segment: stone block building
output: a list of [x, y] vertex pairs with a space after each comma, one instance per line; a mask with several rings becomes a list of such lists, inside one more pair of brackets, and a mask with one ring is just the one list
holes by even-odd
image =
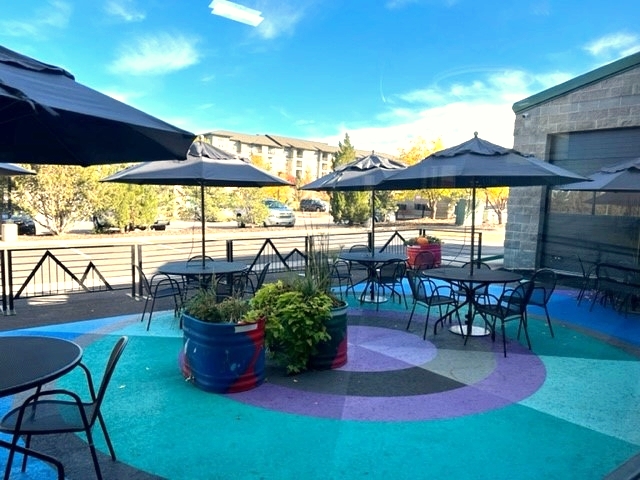
[[[629, 159], [640, 157], [640, 51], [515, 103], [514, 148], [523, 153], [530, 154], [577, 173], [587, 176], [606, 166], [610, 166]], [[637, 263], [640, 256], [640, 216], [637, 199], [631, 202], [614, 201], [609, 205], [598, 204], [599, 192], [574, 192], [544, 187], [512, 188], [508, 204], [509, 218], [506, 225], [504, 267], [515, 269], [531, 269], [546, 267], [579, 273], [578, 254], [586, 261], [611, 260]]]

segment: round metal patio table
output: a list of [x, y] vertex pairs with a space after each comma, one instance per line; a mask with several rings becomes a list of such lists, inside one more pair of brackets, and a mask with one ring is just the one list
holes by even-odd
[[[490, 333], [485, 327], [473, 326], [475, 299], [478, 290], [492, 284], [505, 284], [519, 281], [523, 278], [521, 274], [504, 270], [495, 270], [475, 268], [472, 275], [469, 267], [441, 267], [425, 271], [425, 276], [454, 283], [464, 291], [465, 301], [457, 305], [454, 311], [459, 311], [466, 305], [468, 306], [466, 317], [466, 335], [461, 330], [458, 325], [451, 326], [449, 330], [453, 333], [466, 336], [465, 340], [470, 336], [484, 336]], [[437, 331], [437, 321], [434, 327], [434, 335]], [[444, 321], [441, 318], [439, 322]]]
[[[381, 303], [387, 301], [386, 297], [377, 295], [375, 287], [377, 280], [377, 274], [376, 270], [385, 263], [396, 260], [401, 261], [405, 261], [409, 258], [404, 254], [388, 252], [375, 252], [358, 251], [354, 252], [344, 252], [339, 255], [339, 258], [348, 262], [353, 262], [361, 264], [367, 268], [367, 277], [365, 287], [360, 298], [360, 302]], [[366, 295], [367, 291], [369, 291], [369, 295]]]

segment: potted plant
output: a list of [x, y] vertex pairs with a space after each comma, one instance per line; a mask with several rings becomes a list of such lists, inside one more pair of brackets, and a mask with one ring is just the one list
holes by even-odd
[[264, 382], [265, 374], [265, 321], [263, 317], [247, 315], [250, 309], [249, 302], [240, 298], [230, 297], [219, 301], [215, 288], [201, 289], [186, 302], [182, 315], [183, 333], [183, 348], [180, 355], [181, 369], [185, 377], [203, 390], [219, 393], [230, 393], [244, 391], [258, 386]]
[[441, 248], [442, 242], [440, 238], [429, 235], [422, 235], [408, 239], [404, 242], [407, 247], [407, 254], [408, 258], [407, 263], [410, 268], [414, 268], [414, 264], [417, 256], [420, 252], [429, 251], [434, 255], [434, 267], [438, 267], [441, 265], [442, 257]]
[[265, 341], [268, 352], [272, 358], [285, 367], [289, 374], [298, 373], [308, 369], [324, 369], [337, 368], [347, 363], [347, 304], [331, 292], [331, 259], [325, 249], [310, 246], [304, 275], [292, 274], [276, 282], [263, 285], [251, 300], [251, 310], [246, 317], [252, 320], [266, 318]]

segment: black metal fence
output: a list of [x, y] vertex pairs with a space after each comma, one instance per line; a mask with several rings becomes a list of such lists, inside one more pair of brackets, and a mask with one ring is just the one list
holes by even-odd
[[[131, 289], [131, 294], [136, 296], [139, 283], [135, 268], [138, 264], [144, 271], [153, 274], [165, 262], [185, 259], [200, 253], [200, 242], [189, 240], [178, 240], [168, 236], [108, 239], [97, 244], [94, 238], [84, 242], [50, 241], [18, 243], [2, 250], [0, 265], [2, 276], [2, 309], [5, 314], [14, 314], [14, 299], [76, 293], [87, 293], [104, 290]], [[372, 244], [371, 232], [333, 233], [329, 235], [301, 233], [297, 235], [293, 230], [292, 235], [285, 237], [222, 239], [207, 239], [206, 244], [206, 254], [214, 258], [232, 261], [242, 261], [258, 271], [268, 261], [272, 273], [304, 270], [309, 245], [314, 241], [322, 241], [331, 254], [337, 255], [341, 250], [355, 244]], [[406, 254], [405, 239], [424, 233], [420, 228], [377, 232], [375, 249]], [[449, 252], [442, 254], [448, 257], [448, 263], [468, 261], [463, 248], [457, 249], [461, 244], [461, 233], [452, 231], [448, 236], [446, 232], [438, 232], [445, 244], [450, 246]]]

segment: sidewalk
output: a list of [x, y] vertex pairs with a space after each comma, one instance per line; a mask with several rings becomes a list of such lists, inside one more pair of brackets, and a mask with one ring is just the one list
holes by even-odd
[[[43, 297], [37, 297], [14, 300], [15, 315], [0, 316], [0, 331], [95, 319], [130, 314], [137, 314], [141, 315], [144, 307], [144, 299], [133, 299], [129, 289], [81, 293]], [[158, 300], [154, 308], [156, 312], [173, 308], [172, 298]]]

